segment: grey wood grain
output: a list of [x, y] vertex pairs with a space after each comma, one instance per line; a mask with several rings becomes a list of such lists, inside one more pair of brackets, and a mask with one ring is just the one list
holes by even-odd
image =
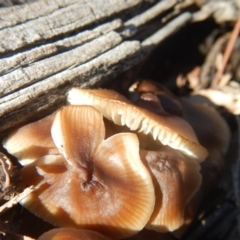
[[41, 45], [30, 50], [23, 52], [14, 54], [13, 56], [0, 59], [0, 76], [7, 73], [8, 71], [12, 71], [18, 68], [22, 67], [27, 66], [37, 61], [68, 50], [81, 45], [113, 30], [115, 30], [121, 27], [122, 23], [121, 19], [117, 19], [110, 22], [101, 25], [97, 27], [92, 30], [86, 30], [75, 35], [71, 37], [67, 37], [62, 40], [59, 40], [55, 42]]
[[36, 18], [21, 24], [17, 24], [9, 28], [5, 28], [0, 31], [0, 53], [5, 53], [9, 51], [14, 51], [21, 48], [43, 41], [54, 38], [60, 35], [66, 34], [84, 27], [97, 22], [106, 18], [112, 16], [141, 3], [144, 1], [138, 0], [113, 0], [109, 1], [101, 0], [92, 0], [90, 1], [80, 1], [75, 3], [56, 10], [52, 12], [47, 15]]
[[40, 80], [63, 71], [65, 69], [74, 67], [86, 62], [119, 44], [122, 40], [119, 34], [115, 32], [111, 32], [107, 34], [99, 37], [85, 44], [68, 51], [53, 56], [37, 62], [30, 65], [26, 67], [22, 67], [1, 77], [0, 80], [1, 89], [0, 90], [0, 95], [3, 96], [16, 90], [20, 89], [33, 83]]
[[65, 1], [61, 0], [48, 0], [44, 1], [38, 1], [27, 4], [21, 5], [12, 6], [7, 8], [0, 8], [0, 17], [1, 15], [0, 24], [0, 29], [13, 26], [22, 23], [26, 22], [32, 19], [36, 19], [36, 18], [50, 14], [57, 10], [78, 2], [80, 0], [69, 0]]
[[32, 118], [44, 111], [53, 108], [55, 108], [65, 103], [66, 93], [71, 87], [90, 87], [107, 79], [118, 75], [123, 71], [128, 69], [137, 63], [143, 57], [141, 54], [141, 47], [139, 41], [126, 41], [109, 51], [101, 55], [86, 63], [72, 69], [66, 69], [65, 71], [58, 73], [53, 76], [34, 84], [19, 91], [12, 95], [12, 99], [3, 98], [0, 107], [0, 132], [25, 121], [27, 119]]
[[[59, 4], [47, 10], [42, 10], [36, 18], [32, 14], [16, 22], [12, 21], [13, 26], [0, 30], [0, 52], [10, 55], [0, 58], [0, 135], [15, 127], [46, 115], [66, 103], [66, 95], [68, 90], [74, 86], [87, 88], [100, 86], [103, 82], [108, 81], [137, 64], [153, 50], [158, 44], [190, 21], [192, 14], [185, 13], [164, 24], [159, 22], [159, 31], [152, 35], [146, 34], [143, 42], [137, 38], [137, 33], [144, 26], [160, 15], [164, 15], [169, 9], [173, 9], [176, 4], [176, 0], [163, 0], [157, 4], [149, 5], [152, 0], [134, 0], [122, 1], [112, 0], [106, 1], [91, 0], [86, 2], [82, 1], [75, 2], [66, 0], [61, 8]], [[121, 18], [121, 12], [127, 9], [133, 10], [136, 6], [140, 13], [124, 22], [125, 16]], [[18, 12], [26, 11], [26, 5], [16, 7]], [[14, 6], [0, 11], [11, 13]], [[79, 9], [86, 5], [86, 11], [77, 14]], [[96, 27], [85, 28], [91, 21]], [[44, 4], [49, 1], [40, 0], [36, 2]], [[106, 16], [112, 16], [113, 20], [109, 21]], [[6, 19], [6, 15], [1, 19]], [[71, 32], [71, 35], [65, 34]]]

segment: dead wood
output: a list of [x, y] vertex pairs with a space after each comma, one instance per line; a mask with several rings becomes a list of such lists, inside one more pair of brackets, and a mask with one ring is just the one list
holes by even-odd
[[[187, 23], [191, 18], [191, 13], [177, 14], [174, 18], [164, 22], [162, 20], [170, 11], [174, 11], [174, 6], [178, 4], [176, 0], [162, 1], [156, 4], [150, 0], [135, 0], [121, 1], [117, 0], [105, 1], [77, 1], [73, 0], [65, 1], [44, 1], [40, 0], [32, 3], [0, 9], [1, 20], [0, 25], [0, 69], [0, 132], [4, 131], [30, 120], [38, 118], [54, 110], [65, 103], [66, 92], [73, 86], [86, 87], [95, 86], [116, 76], [140, 62], [155, 47], [162, 41]], [[138, 40], [138, 32], [156, 20], [159, 30], [155, 33], [145, 32], [144, 41]]]

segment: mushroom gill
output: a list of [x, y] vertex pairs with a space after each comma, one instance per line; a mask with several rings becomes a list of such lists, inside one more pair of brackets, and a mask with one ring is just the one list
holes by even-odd
[[118, 125], [127, 126], [130, 130], [142, 132], [146, 134], [151, 134], [154, 140], [158, 140], [161, 144], [170, 146], [170, 147], [181, 151], [191, 157], [196, 159], [200, 162], [206, 158], [208, 154], [207, 150], [199, 144], [195, 134], [191, 126], [184, 120], [176, 116], [168, 115], [157, 115], [143, 108], [136, 106], [128, 101], [125, 97], [114, 91], [102, 89], [92, 90], [77, 89], [73, 88], [68, 95], [68, 101], [74, 105], [91, 105], [100, 111], [103, 115], [105, 117]]
[[31, 185], [35, 185], [37, 190], [32, 193], [22, 200], [21, 204], [40, 217], [56, 226], [76, 228], [82, 228], [97, 231], [110, 237], [117, 238], [123, 238], [133, 235], [142, 229], [148, 221], [152, 213], [154, 207], [155, 201], [154, 189], [151, 176], [141, 160], [139, 154], [139, 143], [135, 134], [131, 133], [119, 133], [104, 140], [105, 130], [102, 114], [91, 106], [68, 106], [62, 108], [56, 115], [52, 128], [52, 137], [61, 155], [47, 155], [36, 160], [22, 169], [23, 181], [22, 186]]

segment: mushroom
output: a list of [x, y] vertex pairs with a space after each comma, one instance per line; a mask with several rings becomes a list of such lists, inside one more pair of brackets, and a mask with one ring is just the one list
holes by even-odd
[[[193, 196], [199, 188], [201, 183], [200, 164], [193, 159], [191, 159], [178, 151], [166, 146], [159, 146], [154, 140], [147, 136], [137, 134], [140, 142], [140, 155], [143, 162], [151, 174], [155, 189], [156, 201], [153, 213], [149, 221], [146, 226], [146, 228], [161, 232], [172, 231], [181, 227], [185, 220], [186, 207]], [[115, 125], [109, 120], [105, 120], [105, 125], [108, 130], [108, 135], [110, 136], [123, 131], [126, 131], [126, 126], [123, 127]]]
[[162, 232], [173, 231], [177, 229], [183, 225], [185, 220], [185, 207], [200, 187], [202, 178], [200, 172], [200, 166], [198, 162], [189, 158], [177, 151], [166, 146], [160, 151], [140, 151], [141, 158], [152, 174], [152, 176], [155, 188], [156, 201], [153, 213], [146, 227], [146, 228]]
[[[208, 149], [209, 155], [203, 163], [201, 163], [202, 184], [198, 191], [186, 207], [185, 222], [187, 225], [192, 221], [195, 216], [201, 201], [210, 193], [213, 188], [219, 181], [224, 169], [224, 155], [227, 151], [230, 140], [230, 130], [226, 122], [223, 117], [219, 114], [215, 108], [205, 103], [195, 103], [191, 102], [191, 99], [183, 98], [181, 101], [183, 108], [183, 116], [190, 124], [193, 128], [201, 144]], [[184, 232], [182, 230], [175, 234], [179, 236]]]
[[201, 163], [202, 167], [203, 181], [202, 191], [207, 192], [215, 184], [222, 172], [224, 168], [224, 155], [227, 151], [230, 140], [230, 130], [226, 122], [217, 111], [214, 107], [201, 103], [193, 103], [188, 99], [183, 99], [181, 100], [183, 107], [183, 116], [191, 125], [196, 133], [200, 143], [208, 149], [209, 155], [205, 162]]
[[[130, 91], [135, 91], [139, 96], [137, 101], [135, 100], [137, 105], [145, 108], [157, 114], [161, 115], [168, 114], [181, 116], [183, 118], [191, 125], [201, 145], [208, 149], [212, 149], [214, 148], [219, 150], [225, 152], [228, 146], [230, 138], [230, 133], [229, 128], [224, 120], [212, 105], [206, 104], [208, 103], [197, 102], [196, 103], [197, 99], [189, 98], [181, 98], [177, 99], [170, 91], [166, 89], [157, 82], [149, 81], [144, 81], [135, 83], [134, 86], [130, 87]], [[182, 114], [173, 114], [178, 111]], [[165, 99], [162, 98], [163, 95]], [[192, 99], [195, 101], [194, 103]]]
[[[182, 108], [181, 104], [177, 98], [166, 88], [162, 85], [157, 82], [156, 82], [149, 80], [141, 80], [143, 81], [138, 81], [133, 84], [129, 89], [130, 93], [134, 93], [134, 99], [133, 101], [136, 105], [141, 106], [141, 104], [145, 101], [141, 101], [141, 99], [148, 101], [152, 101], [151, 100], [145, 98], [149, 98], [149, 96], [154, 96], [159, 99], [158, 100], [161, 107], [166, 113], [177, 116], [182, 117]], [[154, 103], [156, 100], [153, 101]], [[154, 108], [153, 111], [154, 113]]]
[[148, 171], [140, 159], [139, 152], [139, 144], [137, 136], [132, 133], [118, 133], [104, 140], [105, 130], [102, 114], [94, 108], [90, 106], [68, 106], [62, 108], [56, 115], [51, 129], [54, 142], [62, 155], [46, 155], [34, 161], [22, 169], [23, 181], [22, 186], [34, 185], [36, 190], [21, 201], [21, 204], [35, 214], [47, 221], [56, 226], [76, 228], [84, 228], [97, 231], [110, 237], [117, 238], [122, 238], [133, 235], [142, 229], [148, 221], [152, 213], [155, 202], [155, 197], [152, 179]]
[[176, 116], [165, 116], [157, 115], [143, 108], [135, 106], [131, 103], [123, 96], [114, 91], [102, 89], [88, 90], [73, 88], [68, 95], [68, 100], [71, 104], [84, 105], [91, 105], [100, 111], [103, 115], [105, 117], [118, 125], [126, 125], [129, 129], [134, 131], [137, 130], [146, 134], [150, 134], [152, 138], [158, 141], [162, 144], [178, 150], [200, 162], [206, 158], [208, 154], [207, 150], [199, 144], [196, 136], [191, 126], [184, 120]]
[[[157, 114], [162, 114], [173, 113], [171, 105], [166, 105], [159, 96], [158, 92], [163, 90], [170, 100], [173, 99], [175, 104], [177, 100], [181, 108], [181, 115], [193, 128], [201, 145], [208, 149], [209, 155], [204, 162], [201, 163], [201, 172], [203, 180], [202, 184], [198, 191], [186, 206], [184, 217], [184, 223], [189, 224], [195, 215], [200, 202], [206, 195], [209, 191], [216, 183], [222, 172], [224, 164], [224, 160], [223, 155], [226, 151], [228, 147], [230, 136], [229, 128], [224, 120], [216, 110], [215, 108], [206, 104], [192, 103], [191, 99], [185, 98], [177, 99], [170, 93], [155, 83], [147, 81], [143, 81], [136, 84], [131, 90], [139, 94], [137, 104]], [[182, 233], [182, 229], [180, 229], [179, 233]]]
[[[149, 170], [152, 176], [154, 183], [156, 198], [156, 202], [153, 213], [146, 227], [152, 229], [159, 231], [173, 231], [181, 226], [184, 222], [184, 217], [185, 207], [194, 194], [198, 189], [201, 183], [200, 166], [196, 160], [190, 158], [176, 150], [170, 148], [170, 147], [157, 144], [155, 142], [151, 136], [137, 133], [141, 145], [144, 149], [155, 150], [153, 151], [140, 150], [141, 159]], [[127, 131], [126, 126], [122, 126], [114, 125], [111, 120], [105, 119], [105, 123], [109, 137], [119, 132]], [[164, 116], [172, 117], [171, 116], [159, 107], [159, 112]], [[142, 110], [127, 102], [127, 100], [123, 99], [126, 103], [130, 105], [129, 108], [135, 108], [140, 111]], [[121, 105], [119, 94], [117, 104]], [[118, 111], [122, 110], [119, 106], [115, 106]], [[115, 119], [112, 114], [112, 119]]]
[[15, 156], [22, 165], [26, 165], [39, 158], [46, 155], [58, 154], [58, 151], [52, 139], [51, 134], [51, 126], [55, 117], [55, 113], [54, 113], [38, 121], [25, 125], [14, 131], [6, 138], [3, 141], [3, 147], [8, 150], [10, 154]]
[[145, 228], [138, 233], [131, 237], [126, 239], [127, 240], [144, 240], [148, 239], [161, 240], [176, 240], [176, 238], [171, 235], [173, 234], [169, 233], [163, 233], [151, 230]]
[[191, 99], [185, 98], [181, 100], [183, 108], [183, 116], [189, 123], [193, 128], [196, 134], [201, 145], [205, 146], [208, 150], [212, 149], [216, 149], [222, 153], [225, 153], [228, 147], [230, 140], [230, 130], [226, 122], [223, 118], [217, 111], [215, 108], [205, 103], [199, 103], [195, 102], [195, 103], [191, 102]]
[[56, 228], [42, 234], [38, 239], [39, 240], [111, 240], [111, 238], [109, 238], [97, 232], [84, 229], [80, 229], [62, 228]]

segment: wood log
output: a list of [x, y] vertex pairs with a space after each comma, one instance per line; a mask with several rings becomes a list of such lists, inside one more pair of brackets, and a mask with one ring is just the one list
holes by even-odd
[[[72, 0], [63, 1], [59, 0], [49, 1], [40, 0], [31, 3], [0, 9], [0, 94], [0, 131], [2, 135], [8, 130], [27, 122], [43, 116], [47, 114], [66, 103], [66, 94], [69, 89], [76, 86], [88, 88], [98, 86], [105, 81], [109, 80], [137, 64], [147, 56], [157, 45], [186, 24], [191, 20], [192, 14], [188, 12], [182, 13], [178, 11], [169, 17], [169, 12], [173, 13], [177, 3], [177, 0], [163, 0], [157, 3], [152, 0], [111, 0], [107, 1], [101, 0], [80, 1]], [[138, 37], [138, 33], [145, 27], [153, 23], [159, 29], [153, 33], [146, 30], [143, 40]]]

